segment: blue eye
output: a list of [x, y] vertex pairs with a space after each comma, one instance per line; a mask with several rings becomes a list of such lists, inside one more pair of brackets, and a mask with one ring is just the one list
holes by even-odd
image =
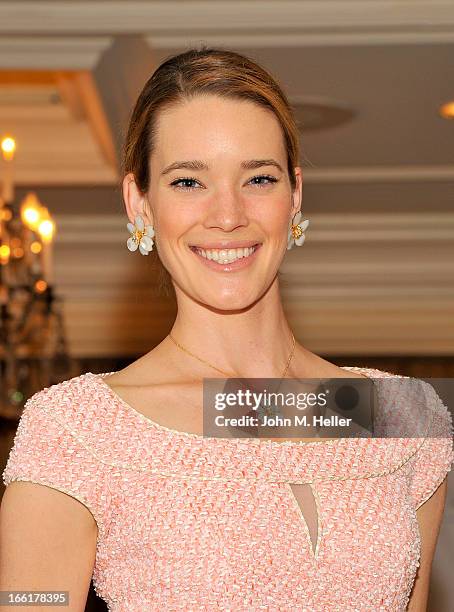
[[177, 179], [171, 183], [171, 186], [176, 187], [179, 189], [188, 191], [192, 189], [192, 187], [184, 186], [180, 186], [179, 183], [183, 182], [188, 183], [193, 182], [197, 182], [195, 178], [187, 177], [183, 178]]
[[[177, 179], [171, 183], [171, 186], [181, 190], [191, 191], [194, 187], [188, 185], [188, 183], [194, 183], [198, 182], [196, 178], [190, 177], [186, 177]], [[270, 184], [278, 182], [278, 179], [272, 176], [268, 175], [259, 175], [250, 179], [250, 181], [255, 181], [258, 179], [265, 179], [268, 183], [259, 183], [255, 182], [253, 184], [259, 187], [264, 187]], [[186, 183], [185, 187], [179, 183]]]
[[260, 187], [261, 187], [265, 186], [269, 184], [275, 183], [279, 180], [274, 177], [269, 175], [259, 175], [252, 178], [251, 181], [253, 181], [257, 179], [265, 179], [270, 182], [266, 183], [256, 183], [254, 184]]

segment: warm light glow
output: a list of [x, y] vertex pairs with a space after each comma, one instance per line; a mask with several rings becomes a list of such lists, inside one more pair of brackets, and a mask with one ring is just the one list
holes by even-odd
[[29, 192], [21, 203], [20, 212], [21, 218], [23, 223], [32, 230], [36, 231], [43, 216], [43, 206], [39, 201], [35, 193]]
[[7, 262], [10, 256], [10, 248], [8, 245], [4, 244], [3, 243], [0, 247], [0, 260], [2, 260], [2, 264], [4, 259]]
[[14, 139], [10, 136], [7, 136], [2, 139], [1, 144], [1, 148], [3, 156], [5, 160], [9, 161], [13, 159], [16, 148], [16, 144]]
[[28, 208], [24, 209], [24, 220], [30, 225], [34, 225], [36, 226], [40, 218], [39, 212], [35, 209], [31, 208]]
[[17, 247], [13, 249], [12, 253], [15, 258], [19, 258], [23, 257], [24, 253], [24, 250], [21, 248], [23, 247]]
[[22, 222], [29, 228], [36, 232], [39, 232], [43, 242], [51, 242], [55, 232], [55, 225], [50, 216], [49, 211], [46, 207], [42, 205], [35, 193], [29, 192], [21, 203], [20, 211]]
[[454, 119], [454, 101], [450, 101], [440, 107], [440, 114], [443, 118], [450, 119]]
[[52, 239], [54, 234], [55, 226], [51, 219], [45, 219], [40, 222], [38, 227], [38, 231], [41, 237], [44, 242], [50, 242]]
[[36, 281], [34, 286], [35, 290], [37, 293], [41, 293], [45, 291], [46, 290], [48, 285], [47, 284], [45, 280], [41, 279], [40, 279]]
[[35, 241], [31, 243], [30, 248], [30, 249], [32, 253], [37, 254], [41, 252], [42, 248], [42, 247], [41, 243]]
[[10, 239], [10, 246], [13, 248], [22, 246], [22, 242], [20, 238], [16, 237], [14, 237]]
[[2, 209], [0, 209], [0, 219], [4, 220], [2, 221], [7, 221], [11, 220], [12, 216], [12, 212], [10, 209], [6, 208]]

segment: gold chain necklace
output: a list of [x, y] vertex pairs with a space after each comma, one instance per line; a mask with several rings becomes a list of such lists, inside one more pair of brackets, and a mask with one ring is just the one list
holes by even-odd
[[[170, 332], [169, 337], [176, 345], [179, 348], [202, 363], [210, 367], [229, 378], [233, 378], [230, 373], [226, 372], [194, 354], [184, 347], [174, 339]], [[281, 380], [277, 388], [276, 392], [281, 387], [282, 381], [286, 374], [293, 356], [296, 343], [295, 337], [291, 331], [292, 339], [292, 348], [285, 367], [283, 372], [281, 376]], [[283, 413], [275, 408], [271, 412], [266, 406], [265, 411], [269, 416], [275, 416]]]
[[[168, 335], [173, 342], [182, 350], [196, 359], [228, 377], [233, 377], [231, 374], [222, 370], [205, 360], [204, 360], [191, 352], [176, 341], [170, 333]], [[292, 348], [290, 354], [283, 372], [280, 378], [283, 378], [287, 371], [294, 353], [296, 341], [294, 336], [291, 332], [292, 338]]]

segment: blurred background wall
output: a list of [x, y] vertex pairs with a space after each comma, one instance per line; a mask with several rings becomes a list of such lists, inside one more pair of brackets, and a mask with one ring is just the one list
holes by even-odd
[[[340, 365], [363, 365], [412, 376], [454, 377], [454, 3], [445, 1], [331, 0], [128, 1], [0, 1], [0, 136], [13, 134], [16, 144], [13, 179], [15, 207], [32, 191], [48, 209], [55, 223], [51, 283], [61, 307], [65, 352], [72, 374], [117, 370], [155, 346], [168, 332], [176, 312], [173, 297], [158, 293], [156, 271], [147, 259], [134, 256], [125, 248], [128, 235], [119, 185], [121, 148], [129, 113], [144, 82], [166, 57], [201, 42], [226, 47], [254, 57], [276, 76], [288, 94], [300, 124], [304, 183], [303, 216], [312, 220], [305, 248], [287, 253], [281, 269], [284, 305], [296, 337], [309, 349]], [[454, 535], [454, 486], [452, 482], [434, 567], [429, 610], [450, 611], [454, 597], [452, 582]], [[16, 420], [3, 418], [1, 457], [4, 463], [14, 435]], [[104, 609], [92, 594], [87, 609]], [[49, 381], [57, 381], [56, 370], [51, 368]], [[37, 391], [44, 378], [37, 378]]]

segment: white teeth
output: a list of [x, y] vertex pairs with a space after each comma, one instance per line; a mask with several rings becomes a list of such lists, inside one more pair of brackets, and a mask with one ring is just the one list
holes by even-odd
[[216, 261], [221, 264], [231, 263], [235, 261], [240, 258], [247, 257], [253, 253], [256, 247], [247, 247], [249, 248], [225, 249], [211, 249], [209, 250], [198, 248], [196, 250], [200, 255], [209, 260]]

